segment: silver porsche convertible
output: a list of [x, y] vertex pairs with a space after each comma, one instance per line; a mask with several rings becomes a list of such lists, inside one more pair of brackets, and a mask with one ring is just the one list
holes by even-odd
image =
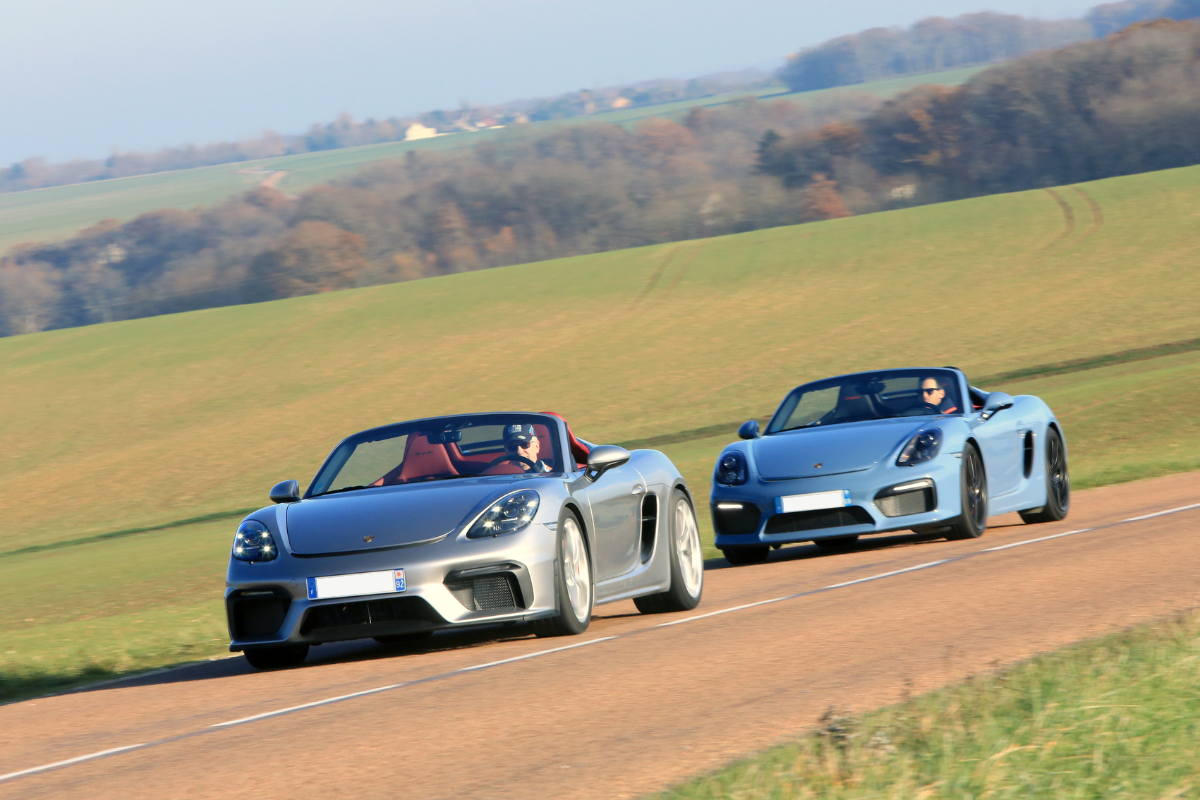
[[241, 651], [256, 668], [284, 667], [302, 662], [312, 644], [371, 637], [384, 642], [429, 635], [436, 630], [496, 623], [530, 623], [537, 636], [576, 635], [588, 629], [594, 605], [631, 598], [643, 614], [692, 609], [701, 601], [703, 564], [692, 494], [676, 467], [660, 452], [590, 444], [575, 437], [561, 416], [550, 413], [489, 413], [423, 419], [371, 429], [346, 438], [329, 455], [304, 493], [293, 479], [271, 489], [272, 505], [246, 516], [235, 534], [228, 570], [225, 596], [232, 651]]

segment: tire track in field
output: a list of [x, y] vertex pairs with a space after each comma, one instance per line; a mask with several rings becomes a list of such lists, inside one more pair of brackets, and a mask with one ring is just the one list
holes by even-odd
[[699, 254], [705, 247], [709, 240], [703, 240], [691, 248], [673, 277], [664, 292], [658, 299], [659, 303], [665, 302], [668, 298], [673, 290], [681, 283], [691, 265]]
[[633, 306], [640, 305], [645, 298], [652, 292], [675, 257], [682, 248], [682, 245], [674, 245], [670, 250], [651, 276], [647, 283], [634, 301]]
[[1050, 188], [1045, 188], [1044, 191], [1059, 205], [1064, 217], [1064, 230], [1053, 240], [1037, 252], [1038, 255], [1045, 253], [1056, 246], [1071, 235], [1074, 231], [1076, 226], [1074, 211], [1058, 192]]
[[1078, 186], [1068, 187], [1081, 197], [1088, 206], [1092, 217], [1092, 224], [1082, 236], [1079, 241], [1081, 242], [1087, 239], [1104, 226], [1104, 218], [1102, 208], [1098, 202], [1084, 190]]

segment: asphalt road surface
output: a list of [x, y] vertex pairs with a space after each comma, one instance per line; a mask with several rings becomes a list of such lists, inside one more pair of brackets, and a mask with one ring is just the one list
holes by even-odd
[[302, 669], [256, 674], [240, 658], [211, 662], [85, 690], [0, 707], [0, 797], [267, 797], [570, 798], [637, 797], [803, 733], [831, 706], [860, 712], [1085, 638], [1197, 606], [1200, 599], [1200, 474], [1192, 473], [1077, 493], [1065, 522], [1027, 527], [1014, 515], [994, 518], [984, 538], [960, 543], [907, 535], [863, 539], [855, 553], [830, 555], [810, 545], [784, 548], [765, 565], [725, 569], [723, 560], [709, 563], [703, 604], [691, 613], [640, 616], [629, 601], [599, 608], [588, 633], [571, 639], [535, 639], [523, 626], [441, 634], [418, 646], [328, 645], [315, 649]]

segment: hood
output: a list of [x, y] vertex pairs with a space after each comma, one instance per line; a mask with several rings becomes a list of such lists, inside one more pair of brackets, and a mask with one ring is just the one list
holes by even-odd
[[769, 435], [752, 441], [753, 455], [759, 477], [769, 480], [803, 478], [866, 470], [888, 457], [891, 452], [929, 422], [927, 417], [921, 419], [905, 418], [853, 423]]
[[287, 506], [287, 530], [292, 552], [299, 555], [316, 555], [383, 550], [422, 543], [453, 531], [472, 510], [499, 495], [523, 488], [528, 481], [514, 481], [511, 477], [496, 476], [484, 478], [371, 489], [303, 500]]

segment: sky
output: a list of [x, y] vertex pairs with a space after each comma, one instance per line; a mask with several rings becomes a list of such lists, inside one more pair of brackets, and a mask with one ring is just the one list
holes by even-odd
[[789, 52], [868, 27], [906, 25], [923, 18], [989, 10], [1047, 18], [1080, 17], [1097, 0], [905, 0], [687, 0], [261, 0], [4, 0], [6, 34], [0, 57], [0, 166], [38, 155], [54, 162], [190, 143], [203, 143], [257, 136], [266, 129], [295, 134], [347, 112], [358, 119], [409, 115], [462, 103], [487, 104], [663, 77], [683, 78], [751, 66], [775, 68]]

